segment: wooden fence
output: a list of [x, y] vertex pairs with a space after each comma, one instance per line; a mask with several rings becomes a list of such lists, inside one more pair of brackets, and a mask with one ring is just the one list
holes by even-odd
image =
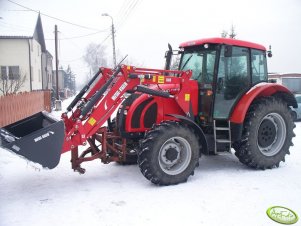
[[2, 127], [27, 117], [41, 111], [45, 110], [49, 112], [51, 111], [51, 95], [50, 91], [35, 91], [31, 92], [27, 92], [16, 94], [5, 96], [0, 96], [0, 127]]

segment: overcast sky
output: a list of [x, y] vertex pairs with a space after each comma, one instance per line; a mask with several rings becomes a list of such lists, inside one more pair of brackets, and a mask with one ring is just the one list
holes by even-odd
[[[249, 1], [237, 0], [213, 0], [209, 1], [195, 0], [176, 1], [150, 0], [55, 0], [48, 1], [44, 0], [11, 0], [27, 7], [55, 17], [94, 29], [86, 29], [61, 22], [42, 15], [42, 21], [46, 43], [46, 47], [54, 56], [54, 37], [53, 30], [56, 23], [60, 32], [60, 63], [65, 69], [69, 65], [76, 74], [79, 81], [83, 79], [89, 71], [82, 58], [87, 45], [92, 42], [100, 43], [109, 35], [111, 22], [110, 18], [101, 16], [102, 13], [108, 13], [113, 17], [116, 28], [116, 48], [121, 55], [128, 54], [131, 60], [145, 67], [162, 68], [164, 64], [164, 53], [167, 48], [167, 42], [171, 43], [175, 50], [181, 42], [202, 38], [220, 36], [222, 30], [229, 30], [232, 24], [234, 25], [239, 39], [256, 42], [267, 47], [272, 44], [273, 58], [268, 59], [269, 72], [294, 72], [301, 73], [301, 0], [253, 0]], [[26, 21], [16, 22], [24, 8], [11, 3], [6, 0], [0, 0], [0, 27], [8, 23], [5, 19], [8, 14], [13, 14], [16, 20], [9, 23], [12, 29], [27, 29]], [[109, 37], [103, 44], [107, 46], [107, 54], [111, 62], [112, 55], [112, 41]], [[97, 32], [95, 30], [106, 30], [96, 34], [80, 38], [66, 39], [72, 37], [87, 35]]]

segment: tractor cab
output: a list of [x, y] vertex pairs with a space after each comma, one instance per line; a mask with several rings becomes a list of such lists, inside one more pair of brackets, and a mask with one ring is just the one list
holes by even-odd
[[191, 79], [198, 81], [199, 91], [199, 116], [211, 123], [213, 119], [221, 119], [228, 120], [235, 104], [241, 97], [245, 93], [253, 86], [258, 83], [267, 81], [267, 71], [266, 50], [263, 46], [256, 44], [239, 40], [220, 38], [212, 38], [210, 39], [205, 39], [184, 43], [180, 45], [181, 50], [181, 57], [179, 65], [179, 70], [192, 70], [192, 75]]

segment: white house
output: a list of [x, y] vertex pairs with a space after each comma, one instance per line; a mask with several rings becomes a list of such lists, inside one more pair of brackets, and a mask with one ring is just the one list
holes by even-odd
[[42, 70], [42, 77], [43, 85], [43, 89], [51, 89], [52, 87], [52, 75], [53, 69], [52, 65], [53, 57], [46, 49], [46, 54], [42, 54], [42, 65], [46, 65], [46, 66], [45, 70]]
[[9, 83], [25, 78], [25, 80], [18, 92], [23, 91], [28, 91], [46, 89], [50, 89], [49, 85], [51, 82], [52, 66], [52, 56], [46, 49], [41, 19], [40, 15], [33, 12], [24, 12], [24, 17], [22, 16], [23, 21], [19, 25], [26, 24], [33, 28], [25, 30], [15, 25], [11, 26], [10, 19], [3, 16], [0, 23], [5, 25], [0, 27], [0, 66], [1, 68], [0, 87], [3, 86], [4, 82]]
[[299, 73], [270, 73], [268, 76], [269, 81], [272, 82], [281, 84], [285, 86], [292, 92], [296, 94], [301, 94], [301, 74]]

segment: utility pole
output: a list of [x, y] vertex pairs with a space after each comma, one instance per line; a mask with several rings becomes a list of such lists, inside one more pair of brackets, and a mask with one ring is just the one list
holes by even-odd
[[57, 32], [58, 34], [57, 25], [55, 25], [55, 60], [56, 76], [56, 100], [59, 100], [58, 83], [58, 37]]
[[112, 40], [113, 44], [112, 42], [113, 46], [113, 53], [114, 67], [116, 67], [116, 59], [115, 44], [115, 32], [113, 20], [112, 18]]
[[115, 68], [117, 64], [116, 63], [116, 58], [115, 43], [115, 30], [112, 16], [111, 16], [107, 13], [103, 13], [102, 16], [107, 16], [111, 18], [112, 25], [111, 26], [112, 37], [113, 51], [113, 60], [114, 66]]
[[56, 111], [60, 111], [62, 109], [60, 97], [59, 99], [59, 89], [58, 84], [59, 86], [58, 77], [58, 32], [57, 25], [55, 25], [55, 59], [56, 75], [56, 94], [55, 109]]

